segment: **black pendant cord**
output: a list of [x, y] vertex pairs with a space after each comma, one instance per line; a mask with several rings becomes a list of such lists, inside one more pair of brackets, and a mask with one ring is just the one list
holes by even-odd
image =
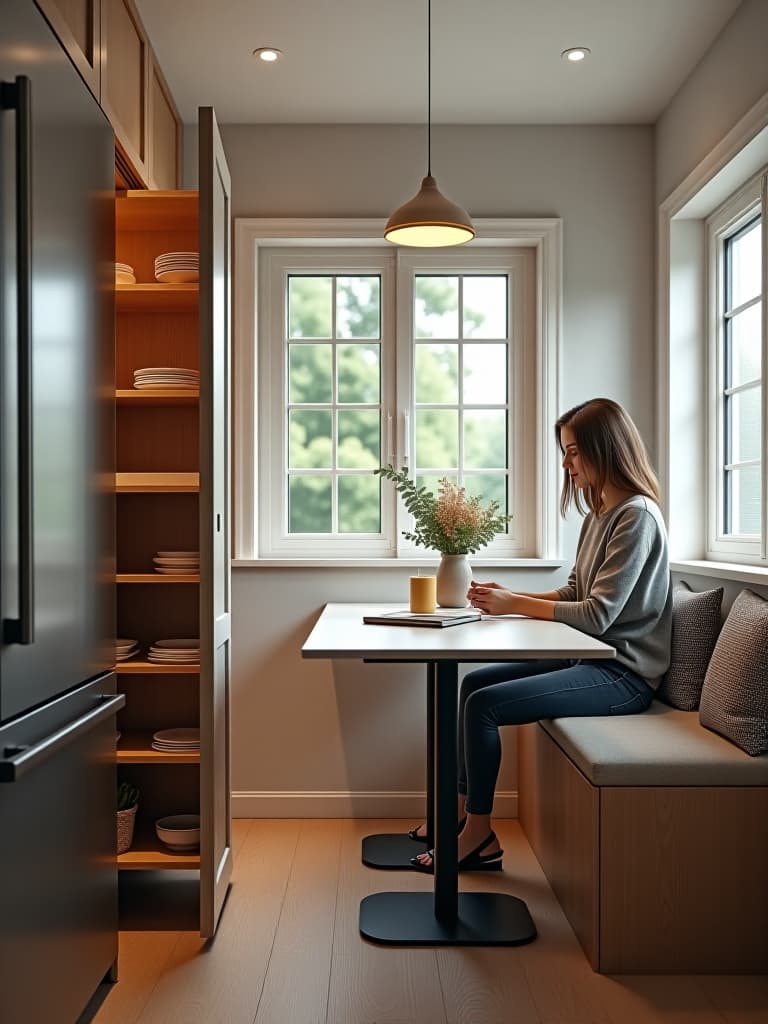
[[428, 0], [428, 96], [428, 176], [431, 176], [431, 0]]

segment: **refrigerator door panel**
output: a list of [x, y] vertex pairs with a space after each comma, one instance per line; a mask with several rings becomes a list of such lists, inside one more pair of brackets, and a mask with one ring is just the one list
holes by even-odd
[[[4, 0], [0, 64], [4, 108], [0, 112], [0, 474], [0, 612], [4, 625], [0, 658], [0, 721], [6, 721], [106, 671], [114, 662], [114, 499], [113, 495], [114, 227], [114, 135], [109, 125], [31, 0]], [[32, 513], [31, 577], [33, 643], [23, 642], [24, 551], [29, 547], [25, 535], [24, 464], [30, 450]], [[22, 240], [25, 222], [30, 228], [31, 424], [23, 406], [25, 356], [23, 290], [25, 272]], [[21, 113], [12, 103], [19, 75], [29, 80], [30, 128], [28, 143], [18, 137]], [[22, 208], [24, 160], [29, 161], [31, 219]], [[31, 450], [24, 442], [31, 426]]]
[[[115, 786], [115, 675], [110, 673], [0, 728], [0, 769], [20, 748], [41, 749], [51, 737], [68, 733], [67, 742], [58, 742], [50, 756], [38, 756], [19, 773], [3, 771], [0, 778], [0, 862], [3, 866], [4, 884], [0, 888], [0, 1021], [72, 1024], [82, 1012], [100, 982], [113, 965], [117, 955], [117, 890]], [[113, 710], [104, 718], [97, 711], [108, 706]]]

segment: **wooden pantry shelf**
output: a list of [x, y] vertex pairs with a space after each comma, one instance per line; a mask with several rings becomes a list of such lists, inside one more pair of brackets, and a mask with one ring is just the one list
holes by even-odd
[[165, 191], [161, 190], [128, 190], [118, 196], [115, 203], [116, 226], [118, 233], [140, 231], [144, 230], [157, 231], [160, 224], [166, 232], [178, 229], [189, 231], [195, 230], [198, 222], [198, 191], [188, 190]]
[[174, 473], [116, 473], [116, 493], [172, 493], [199, 492], [199, 474], [178, 472]]
[[131, 848], [116, 858], [120, 870], [170, 870], [187, 869], [200, 870], [200, 857], [199, 850], [185, 852], [172, 850], [161, 843], [157, 837], [152, 826], [142, 822], [137, 825]]
[[129, 660], [117, 662], [114, 670], [118, 675], [141, 674], [168, 675], [187, 675], [200, 674], [200, 664], [162, 664], [146, 661], [147, 660]]
[[116, 402], [120, 406], [142, 407], [176, 405], [195, 405], [199, 400], [199, 389], [173, 389], [172, 388], [159, 390], [118, 389], [115, 393]]
[[199, 574], [180, 575], [168, 574], [170, 575], [151, 573], [118, 573], [115, 578], [117, 583], [134, 584], [167, 584], [190, 583], [198, 584], [200, 580]]
[[117, 746], [117, 759], [118, 765], [131, 764], [197, 764], [200, 760], [200, 750], [178, 752], [154, 750], [151, 745], [153, 732], [149, 731], [129, 731], [122, 734]]
[[160, 283], [138, 283], [136, 284], [117, 284], [115, 290], [115, 304], [117, 312], [128, 312], [193, 311], [198, 307], [199, 285], [195, 283], [164, 284]]

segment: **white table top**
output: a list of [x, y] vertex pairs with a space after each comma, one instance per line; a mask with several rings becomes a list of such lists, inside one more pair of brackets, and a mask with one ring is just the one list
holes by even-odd
[[364, 624], [362, 616], [407, 609], [407, 604], [327, 604], [302, 648], [303, 658], [364, 659], [391, 661], [495, 661], [549, 658], [583, 658], [594, 659], [615, 657], [615, 649], [606, 644], [563, 623], [516, 616], [488, 616], [478, 621], [442, 628]]

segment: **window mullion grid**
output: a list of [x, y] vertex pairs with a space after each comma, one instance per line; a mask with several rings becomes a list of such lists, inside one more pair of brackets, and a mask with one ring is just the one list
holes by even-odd
[[465, 275], [458, 274], [458, 312], [457, 379], [458, 397], [457, 420], [458, 435], [457, 460], [457, 486], [464, 486], [464, 390], [463, 386], [464, 378], [464, 316], [463, 312], [464, 304], [464, 285]]
[[331, 328], [332, 380], [331, 403], [332, 414], [331, 423], [332, 427], [331, 464], [331, 495], [332, 503], [331, 536], [338, 536], [339, 532], [338, 525], [338, 419], [339, 414], [338, 395], [338, 383], [337, 360], [338, 356], [337, 315], [338, 288], [337, 275], [333, 274], [331, 278], [332, 284], [332, 317]]
[[[722, 319], [723, 348], [722, 353], [722, 388], [721, 392], [722, 412], [722, 502], [723, 532], [727, 535], [733, 533], [732, 515], [733, 511], [733, 474], [725, 468], [732, 463], [732, 401], [729, 394], [732, 378], [732, 320], [724, 311]], [[732, 288], [732, 242], [730, 238], [724, 245], [723, 303], [724, 310], [730, 309]]]

